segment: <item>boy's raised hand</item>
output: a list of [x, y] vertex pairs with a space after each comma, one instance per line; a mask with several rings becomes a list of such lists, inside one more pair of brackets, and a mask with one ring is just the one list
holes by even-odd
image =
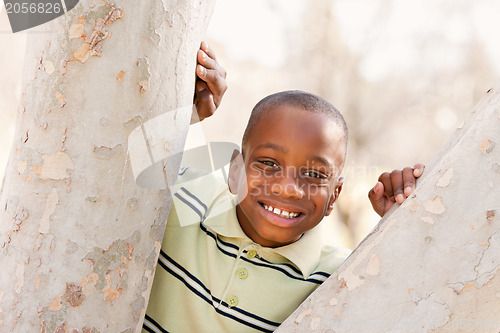
[[196, 76], [197, 74], [195, 89], [194, 102], [198, 115], [200, 121], [212, 115], [221, 103], [222, 97], [227, 89], [226, 78], [226, 72], [224, 68], [217, 63], [215, 55], [213, 51], [205, 41], [203, 41], [197, 54], [197, 59], [198, 63], [196, 67]]
[[425, 167], [423, 164], [416, 164], [413, 168], [409, 167], [388, 172], [383, 173], [379, 178], [377, 184], [369, 191], [368, 196], [373, 208], [378, 215], [383, 216], [393, 206], [395, 202], [401, 204], [405, 199], [409, 197], [414, 190], [416, 185], [416, 179], [422, 175]]

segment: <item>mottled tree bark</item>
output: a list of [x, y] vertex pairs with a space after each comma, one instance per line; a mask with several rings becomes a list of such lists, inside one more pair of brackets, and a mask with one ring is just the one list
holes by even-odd
[[500, 326], [500, 195], [500, 84], [488, 92], [469, 117], [427, 167], [413, 195], [380, 222], [373, 232], [364, 240], [340, 268], [301, 305], [280, 327], [276, 332], [406, 332], [499, 332]]
[[[215, 1], [144, 1], [122, 0], [113, 3], [97, 0], [85, 0], [67, 14], [43, 26], [47, 31], [30, 34], [22, 97], [14, 142], [0, 198], [0, 332], [139, 332], [144, 316], [171, 198], [163, 182], [172, 182], [177, 174], [176, 161], [160, 164], [157, 188], [136, 185], [135, 178], [145, 167], [182, 148], [184, 135], [189, 125], [194, 88], [196, 55]], [[155, 123], [154, 119], [162, 119], [156, 123], [156, 132], [145, 125]], [[160, 133], [168, 133], [162, 138], [154, 138]], [[141, 156], [149, 158], [145, 163]]]

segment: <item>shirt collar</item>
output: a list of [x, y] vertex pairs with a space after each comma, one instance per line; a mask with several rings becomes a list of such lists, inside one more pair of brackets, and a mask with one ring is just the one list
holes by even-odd
[[[299, 240], [291, 244], [284, 246], [275, 248], [263, 247], [268, 251], [278, 254], [286, 258], [299, 268], [305, 279], [309, 276], [317, 266], [323, 245], [322, 238], [322, 224], [320, 223], [314, 228], [305, 233]], [[225, 237], [232, 238], [249, 239], [243, 231], [237, 219], [236, 213], [234, 196], [227, 190], [224, 194], [219, 196], [217, 204], [213, 206], [204, 223], [208, 227], [216, 233]]]

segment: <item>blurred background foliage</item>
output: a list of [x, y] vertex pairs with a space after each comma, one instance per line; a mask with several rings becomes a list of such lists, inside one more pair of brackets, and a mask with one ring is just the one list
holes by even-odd
[[[206, 38], [216, 52], [218, 60], [227, 70], [228, 90], [216, 115], [202, 123], [208, 141], [226, 141], [239, 143], [251, 109], [262, 97], [281, 90], [300, 89], [316, 93], [333, 103], [345, 116], [350, 132], [348, 155], [344, 175], [346, 179], [343, 191], [327, 224], [330, 228], [324, 239], [352, 248], [360, 242], [380, 219], [372, 210], [366, 195], [382, 172], [421, 162], [427, 162], [472, 109], [474, 105], [498, 79], [500, 71], [500, 46], [498, 42], [500, 2], [493, 0], [262, 0], [218, 0]], [[26, 34], [37, 32], [11, 34], [4, 8], [0, 13], [0, 175], [3, 175], [13, 137], [16, 112], [20, 99]]]

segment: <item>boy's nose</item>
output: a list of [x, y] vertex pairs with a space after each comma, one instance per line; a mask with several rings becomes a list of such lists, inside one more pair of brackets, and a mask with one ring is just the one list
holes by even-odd
[[300, 199], [304, 196], [305, 192], [298, 183], [297, 179], [294, 175], [289, 173], [288, 175], [280, 177], [277, 182], [273, 184], [271, 188], [273, 193], [277, 195], [280, 195], [285, 198]]

